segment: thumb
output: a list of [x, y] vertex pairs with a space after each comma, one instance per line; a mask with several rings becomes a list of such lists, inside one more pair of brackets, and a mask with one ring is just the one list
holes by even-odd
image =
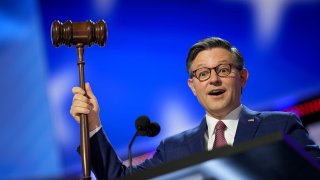
[[85, 83], [85, 87], [87, 94], [90, 98], [95, 98], [95, 97], [92, 91], [91, 87], [89, 83]]

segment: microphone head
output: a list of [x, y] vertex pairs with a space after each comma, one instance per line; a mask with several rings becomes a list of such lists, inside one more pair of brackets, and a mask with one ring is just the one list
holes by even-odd
[[136, 120], [135, 122], [135, 126], [137, 130], [138, 131], [145, 131], [147, 130], [149, 125], [150, 125], [150, 120], [148, 116], [147, 116], [141, 115], [143, 116], [139, 116]]
[[159, 134], [160, 130], [161, 129], [159, 124], [155, 122], [153, 122], [149, 124], [148, 129], [146, 133], [147, 136], [149, 137], [153, 137]]

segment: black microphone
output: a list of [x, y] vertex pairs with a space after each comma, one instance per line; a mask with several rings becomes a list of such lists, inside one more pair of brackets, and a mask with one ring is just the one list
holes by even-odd
[[159, 134], [160, 130], [160, 125], [158, 123], [154, 122], [153, 122], [151, 123], [150, 123], [147, 129], [146, 136], [151, 137], [153, 137]]
[[147, 134], [148, 129], [150, 125], [150, 120], [148, 116], [146, 116], [142, 115], [144, 116], [139, 116], [136, 120], [135, 122], [135, 126], [139, 136], [146, 136]]
[[134, 136], [130, 142], [128, 148], [129, 169], [129, 173], [132, 174], [132, 155], [131, 148], [134, 141], [137, 136], [144, 136], [153, 137], [160, 133], [160, 129], [161, 129], [159, 124], [155, 122], [150, 122], [150, 120], [148, 116], [144, 116], [144, 115], [138, 117], [135, 122], [136, 132]]
[[136, 121], [135, 124], [135, 126], [138, 132], [138, 136], [144, 136], [153, 137], [157, 135], [160, 131], [160, 127], [158, 123], [154, 122], [151, 123], [149, 117], [145, 116], [139, 116]]

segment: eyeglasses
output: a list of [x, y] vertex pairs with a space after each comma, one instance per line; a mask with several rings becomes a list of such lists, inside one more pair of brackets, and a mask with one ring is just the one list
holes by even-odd
[[240, 70], [243, 68], [232, 64], [221, 64], [217, 66], [212, 68], [203, 67], [192, 71], [192, 75], [191, 79], [193, 76], [195, 77], [201, 82], [208, 80], [211, 76], [211, 70], [214, 69], [216, 73], [219, 77], [224, 77], [228, 76], [231, 72], [231, 68], [233, 67], [239, 70]]

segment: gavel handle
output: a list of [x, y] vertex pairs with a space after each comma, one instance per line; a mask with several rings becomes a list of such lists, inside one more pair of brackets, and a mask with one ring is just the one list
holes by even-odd
[[[90, 173], [90, 152], [89, 139], [88, 120], [88, 116], [85, 114], [81, 114], [80, 119], [80, 151], [82, 163], [82, 167], [83, 179], [87, 180], [91, 180]], [[85, 89], [84, 69], [84, 57], [83, 59], [84, 51], [84, 45], [82, 44], [77, 44], [76, 47], [77, 48], [78, 60], [79, 78], [80, 86], [85, 92], [85, 96], [87, 96]]]
[[88, 120], [88, 116], [85, 114], [81, 114], [80, 121], [80, 136], [81, 146], [80, 144], [81, 151], [82, 167], [83, 179], [88, 180], [86, 179], [90, 180], [91, 179], [90, 174], [90, 153], [89, 144]]

